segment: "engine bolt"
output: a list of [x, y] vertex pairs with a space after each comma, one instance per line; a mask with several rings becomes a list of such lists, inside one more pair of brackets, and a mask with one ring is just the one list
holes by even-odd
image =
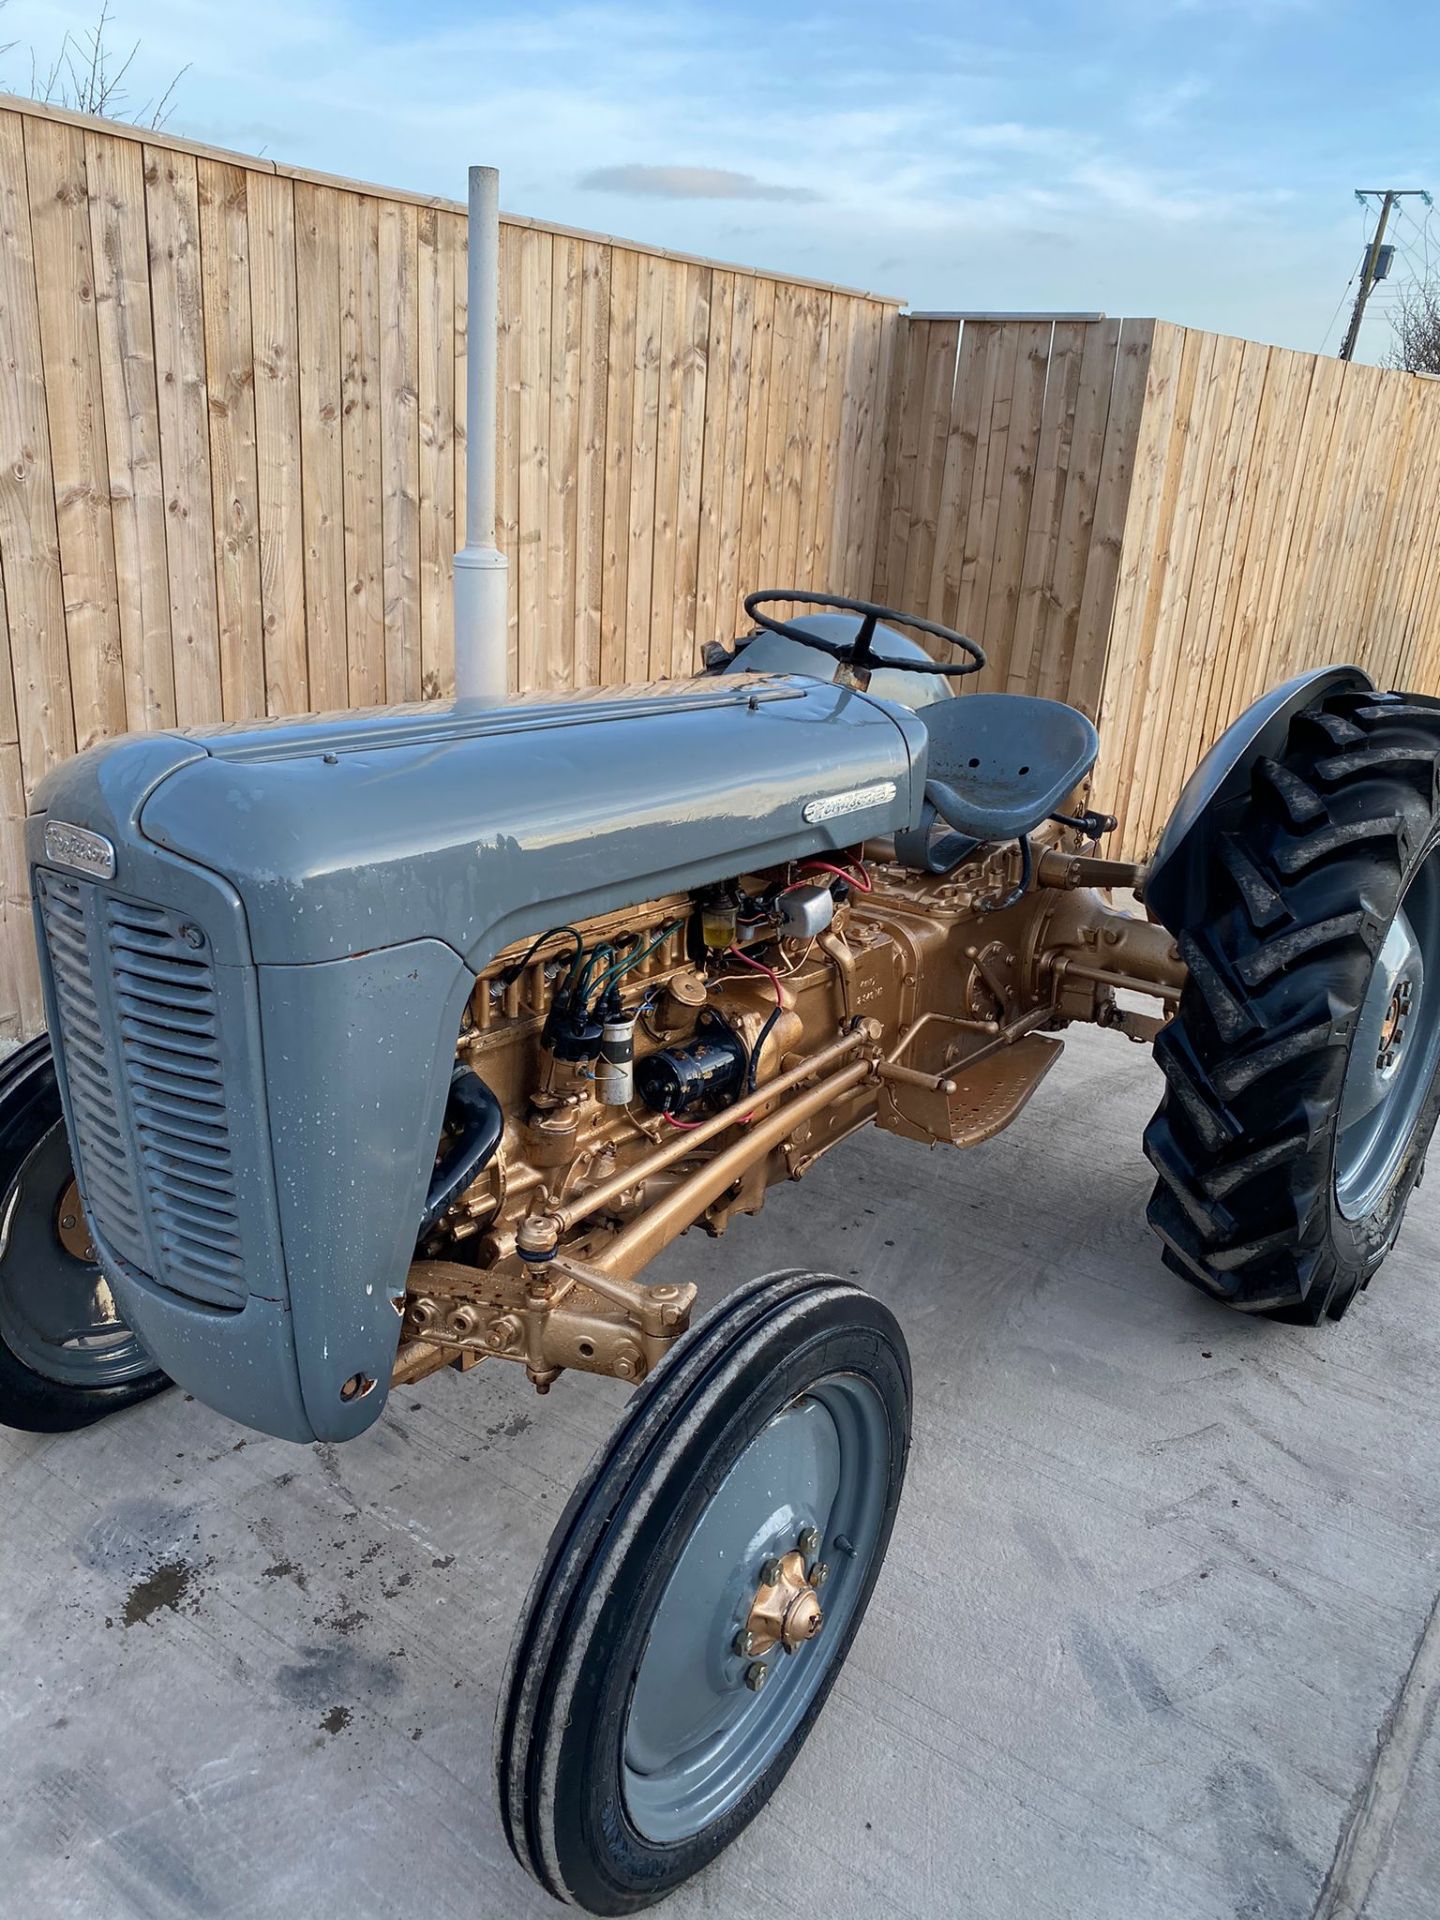
[[820, 1535], [818, 1529], [810, 1525], [802, 1530], [798, 1539], [798, 1548], [802, 1555], [808, 1559], [818, 1551], [820, 1544]]
[[808, 1577], [809, 1584], [817, 1590], [825, 1584], [829, 1577], [830, 1569], [827, 1563], [817, 1562], [810, 1570]]
[[754, 1692], [759, 1692], [766, 1682], [769, 1671], [768, 1666], [762, 1660], [752, 1664], [747, 1670], [745, 1676], [745, 1683], [748, 1689]]
[[760, 1584], [766, 1586], [773, 1586], [779, 1583], [783, 1574], [780, 1561], [776, 1558], [770, 1558], [763, 1563], [760, 1570]]

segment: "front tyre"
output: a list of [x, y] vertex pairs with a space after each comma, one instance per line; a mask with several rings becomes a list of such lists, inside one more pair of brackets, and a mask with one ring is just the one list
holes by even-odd
[[904, 1340], [889, 1310], [853, 1286], [821, 1275], [786, 1273], [744, 1288], [681, 1341], [637, 1395], [562, 1516], [517, 1628], [497, 1718], [496, 1759], [502, 1819], [515, 1856], [554, 1896], [603, 1916], [634, 1912], [655, 1902], [703, 1867], [744, 1829], [779, 1784], [817, 1718], [861, 1621], [885, 1553], [903, 1481], [910, 1431], [910, 1371]]
[[50, 1434], [80, 1428], [160, 1391], [168, 1383], [131, 1330], [118, 1319], [112, 1296], [93, 1254], [78, 1194], [49, 1041], [43, 1035], [10, 1055], [0, 1066], [0, 1425]]
[[1148, 1213], [1172, 1268], [1229, 1305], [1309, 1324], [1341, 1316], [1393, 1245], [1440, 1110], [1440, 875], [1440, 705], [1401, 695], [1347, 691], [1325, 695], [1293, 720], [1283, 754], [1258, 762], [1248, 795], [1230, 804], [1216, 824], [1202, 910], [1191, 925], [1173, 929], [1189, 971], [1176, 1016], [1155, 1044], [1168, 1087], [1144, 1146], [1159, 1177]]

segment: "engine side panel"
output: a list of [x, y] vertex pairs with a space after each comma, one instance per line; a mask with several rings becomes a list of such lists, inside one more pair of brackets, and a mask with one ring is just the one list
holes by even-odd
[[260, 969], [261, 1014], [269, 1080], [272, 1143], [301, 1396], [316, 1439], [348, 1439], [372, 1424], [384, 1406], [403, 1321], [393, 1301], [403, 1295], [440, 1132], [460, 1018], [475, 978], [443, 943], [420, 941], [322, 965]]

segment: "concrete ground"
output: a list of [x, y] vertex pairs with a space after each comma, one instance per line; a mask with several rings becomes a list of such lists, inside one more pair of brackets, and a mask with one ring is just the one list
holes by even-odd
[[[760, 1270], [810, 1262], [860, 1277], [897, 1308], [915, 1355], [916, 1441], [906, 1500], [870, 1617], [816, 1734], [772, 1805], [727, 1857], [663, 1908], [670, 1920], [777, 1913], [1041, 1920], [1432, 1920], [1440, 1909], [1440, 1743], [1429, 1723], [1440, 1662], [1440, 1333], [1435, 1277], [1440, 1208], [1423, 1192], [1387, 1271], [1341, 1327], [1310, 1333], [1231, 1317], [1164, 1272], [1142, 1217], [1149, 1182], [1138, 1144], [1158, 1083], [1144, 1051], [1084, 1030], [1021, 1121], [1004, 1138], [963, 1156], [863, 1135], [716, 1245], [690, 1235], [667, 1259], [668, 1273], [718, 1287]], [[30, 1920], [345, 1915], [481, 1920], [557, 1912], [508, 1859], [492, 1802], [488, 1757], [495, 1693], [515, 1615], [555, 1514], [619, 1405], [618, 1388], [573, 1377], [539, 1402], [516, 1369], [493, 1365], [400, 1393], [377, 1431], [346, 1448], [302, 1450], [244, 1434], [175, 1392], [91, 1432], [48, 1441], [0, 1432], [0, 1912]]]

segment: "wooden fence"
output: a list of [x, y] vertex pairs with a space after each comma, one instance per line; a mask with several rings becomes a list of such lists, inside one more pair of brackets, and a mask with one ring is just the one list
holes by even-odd
[[[117, 731], [438, 696], [452, 681], [450, 566], [464, 512], [465, 218], [459, 205], [345, 183], [10, 99], [0, 109], [0, 982], [0, 1036], [39, 1023], [20, 828], [28, 792], [55, 761]], [[498, 511], [509, 565], [511, 682], [518, 687], [600, 684], [689, 671], [704, 639], [738, 631], [742, 594], [763, 579], [863, 591], [870, 585], [897, 303], [508, 219], [502, 226]]]
[[1154, 327], [1153, 321], [1083, 320], [966, 321], [924, 317], [903, 319], [881, 507], [875, 597], [950, 625], [980, 642], [988, 655], [987, 669], [964, 687], [1045, 694], [1096, 711]]
[[[1115, 850], [1143, 857], [1199, 754], [1248, 699], [1283, 676], [1335, 658], [1360, 660], [1383, 682], [1440, 692], [1440, 384], [1143, 320], [909, 317], [881, 298], [510, 219], [502, 227], [499, 537], [509, 557], [511, 685], [600, 685], [690, 671], [703, 641], [740, 631], [745, 590], [785, 583], [872, 595], [970, 632], [990, 654], [977, 685], [1067, 698], [1099, 719], [1103, 744], [1095, 796], [1122, 816]], [[458, 205], [333, 179], [0, 97], [0, 1040], [40, 1024], [21, 831], [27, 796], [48, 767], [121, 730], [438, 696], [452, 680], [450, 566], [464, 514], [465, 225]]]
[[881, 511], [876, 597], [930, 614], [982, 641], [990, 665], [965, 686], [1037, 693], [1071, 701], [1099, 720], [1102, 743], [1095, 798], [1121, 818], [1111, 849], [1138, 860], [1152, 848], [1190, 769], [1239, 710], [1269, 686], [1313, 666], [1356, 660], [1381, 684], [1440, 694], [1440, 382], [1149, 321], [959, 321], [940, 316], [902, 318]]
[[1154, 331], [1098, 716], [1103, 743], [1096, 784], [1122, 819], [1117, 844], [1136, 859], [1151, 850], [1189, 770], [1241, 709], [1267, 688], [1309, 668], [1349, 660], [1366, 667], [1378, 685], [1440, 695], [1440, 382], [1161, 324]]

